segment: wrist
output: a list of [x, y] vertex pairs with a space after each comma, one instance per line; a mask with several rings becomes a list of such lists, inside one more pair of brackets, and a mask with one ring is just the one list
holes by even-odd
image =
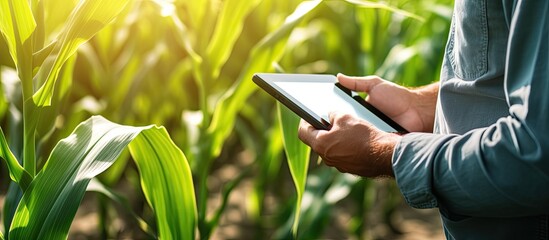
[[378, 139], [374, 140], [376, 146], [373, 152], [375, 156], [375, 160], [378, 164], [379, 170], [377, 177], [394, 177], [394, 172], [392, 166], [392, 160], [393, 154], [397, 144], [403, 136], [395, 133], [383, 133]]

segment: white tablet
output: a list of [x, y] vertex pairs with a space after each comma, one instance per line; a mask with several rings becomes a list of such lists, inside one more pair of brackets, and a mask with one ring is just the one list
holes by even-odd
[[368, 103], [356, 93], [344, 87], [338, 83], [336, 76], [324, 74], [289, 74], [267, 73], [258, 73], [253, 76], [253, 81], [264, 90], [316, 128], [328, 130], [331, 126], [328, 115], [332, 111], [351, 114], [367, 121], [379, 129], [386, 132], [396, 132], [403, 133], [407, 132], [405, 129]]

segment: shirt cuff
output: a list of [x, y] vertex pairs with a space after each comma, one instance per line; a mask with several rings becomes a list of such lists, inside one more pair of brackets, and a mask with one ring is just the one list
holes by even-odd
[[395, 177], [398, 186], [406, 201], [411, 207], [418, 208], [433, 208], [438, 206], [438, 202], [433, 192], [433, 163], [438, 150], [452, 135], [440, 135], [424, 133], [410, 133], [403, 136], [395, 148], [392, 158], [392, 164]]

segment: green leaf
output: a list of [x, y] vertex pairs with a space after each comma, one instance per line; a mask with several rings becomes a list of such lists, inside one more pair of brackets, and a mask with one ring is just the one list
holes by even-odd
[[128, 146], [140, 170], [143, 191], [156, 216], [160, 238], [173, 239], [194, 239], [196, 211], [192, 179], [188, 165], [182, 152], [176, 147], [163, 127], [148, 126], [144, 127], [136, 127], [119, 125], [97, 116], [80, 124], [73, 133], [56, 145], [42, 170], [36, 177], [24, 194], [10, 228], [9, 237], [13, 239], [61, 239], [67, 237], [69, 228], [88, 185], [91, 179], [112, 165], [124, 148]]
[[[40, 109], [40, 113], [39, 117], [33, 117], [41, 119], [36, 123], [36, 132], [37, 136], [43, 136], [48, 137], [50, 132], [53, 131], [54, 126], [56, 119], [59, 115], [64, 103], [66, 103], [67, 96], [72, 85], [73, 74], [76, 61], [76, 56], [72, 55], [63, 66], [58, 77], [52, 98], [52, 106]], [[33, 103], [32, 101], [28, 101], [28, 103]]]
[[51, 38], [57, 33], [61, 31], [66, 24], [73, 9], [75, 8], [79, 1], [71, 0], [70, 1], [64, 0], [48, 0], [46, 1], [40, 0], [41, 4], [43, 4], [44, 11], [46, 15], [44, 19], [44, 32], [46, 38]]
[[6, 142], [5, 135], [0, 127], [0, 157], [5, 160], [8, 167], [10, 177], [14, 182], [18, 183], [20, 187], [24, 190], [31, 184], [32, 178], [29, 173], [25, 171], [9, 148], [7, 141]]
[[307, 173], [309, 164], [310, 148], [299, 140], [298, 135], [298, 128], [300, 119], [297, 115], [287, 108], [277, 103], [277, 110], [278, 108], [280, 122], [283, 133], [283, 141], [290, 171], [297, 191], [297, 198], [294, 221], [292, 229], [294, 236], [296, 236], [299, 222], [301, 205], [303, 194], [305, 191], [305, 185], [307, 177]]
[[232, 131], [237, 114], [248, 98], [257, 88], [251, 79], [254, 73], [267, 71], [272, 68], [272, 64], [280, 59], [284, 52], [285, 44], [289, 35], [292, 31], [302, 19], [319, 5], [322, 1], [305, 1], [299, 5], [291, 15], [287, 17], [285, 23], [280, 27], [262, 39], [252, 50], [251, 54], [240, 75], [237, 82], [228, 90], [216, 105], [214, 112], [212, 121], [208, 129], [208, 133], [212, 135], [213, 139], [211, 156], [217, 156], [220, 152], [224, 141]]
[[192, 24], [191, 27], [196, 28], [198, 28], [202, 26], [205, 17], [207, 12], [210, 7], [212, 1], [181, 1], [181, 4], [185, 4], [188, 9], [192, 9], [192, 11], [188, 11], [189, 19]]
[[107, 0], [88, 0], [86, 1], [80, 1], [70, 16], [65, 29], [61, 32], [60, 37], [61, 40], [57, 42], [54, 48], [47, 58], [37, 74], [38, 82], [43, 84], [37, 92], [33, 96], [33, 100], [37, 106], [49, 106], [51, 102], [54, 86], [62, 66], [68, 58], [76, 52], [79, 46], [86, 42], [115, 18], [125, 7], [130, 0], [119, 0], [115, 1]]
[[223, 8], [217, 21], [215, 30], [211, 40], [207, 49], [207, 52], [213, 73], [214, 79], [218, 77], [220, 71], [222, 66], [226, 62], [234, 48], [233, 47], [243, 28], [245, 18], [248, 14], [259, 2], [258, 0], [249, 0], [245, 1], [239, 0], [228, 0], [223, 2]]
[[33, 17], [28, 1], [22, 0], [4, 0], [0, 2], [0, 30], [5, 38], [11, 55], [16, 65], [21, 61], [20, 56], [26, 41], [29, 40], [36, 27], [36, 23]]
[[181, 151], [168, 136], [165, 128], [154, 128], [138, 136], [130, 145], [130, 151], [137, 164], [140, 173], [142, 189], [148, 202], [154, 210], [158, 226], [159, 238], [170, 239], [194, 239], [194, 235], [197, 218], [195, 197], [191, 171], [186, 158]]

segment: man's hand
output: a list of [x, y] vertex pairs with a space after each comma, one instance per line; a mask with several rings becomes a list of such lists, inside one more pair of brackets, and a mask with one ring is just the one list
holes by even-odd
[[403, 127], [410, 132], [433, 132], [434, 116], [438, 92], [438, 83], [433, 84], [412, 90], [405, 88], [376, 76], [356, 77], [349, 77], [339, 73], [337, 76], [339, 82], [345, 87], [358, 92], [364, 92], [368, 94], [366, 101], [371, 104]]
[[299, 128], [299, 138], [321, 156], [326, 165], [337, 168], [340, 172], [350, 173], [366, 177], [394, 176], [392, 169], [392, 164], [391, 160], [394, 147], [399, 139], [399, 135], [380, 131], [367, 122], [349, 115], [337, 113], [330, 113], [330, 120], [332, 127], [329, 131], [316, 129], [311, 125], [302, 119]]

